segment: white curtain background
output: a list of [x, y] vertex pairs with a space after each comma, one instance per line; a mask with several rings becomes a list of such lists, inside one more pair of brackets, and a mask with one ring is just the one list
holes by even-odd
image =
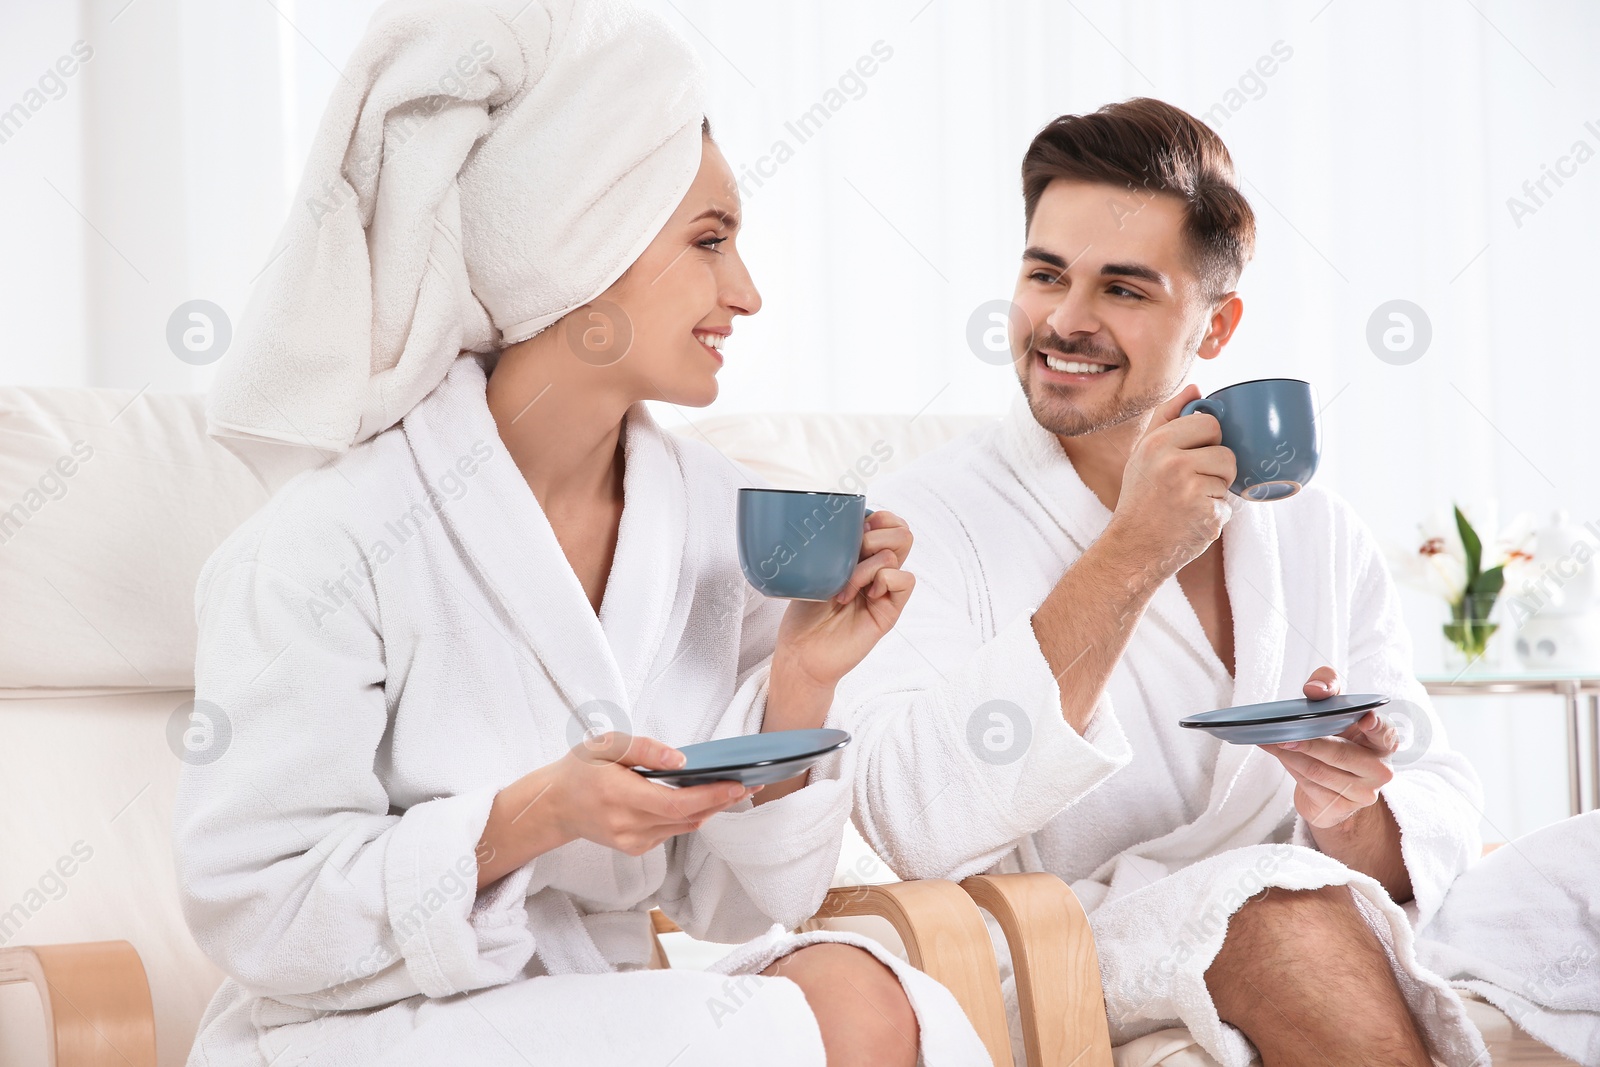
[[[974, 308], [1010, 293], [1023, 238], [1018, 165], [1029, 138], [1047, 119], [1136, 95], [1155, 95], [1208, 119], [1229, 145], [1259, 219], [1258, 252], [1241, 285], [1247, 314], [1224, 357], [1197, 370], [1203, 389], [1260, 376], [1301, 376], [1316, 383], [1325, 407], [1322, 483], [1345, 495], [1386, 542], [1410, 541], [1422, 516], [1453, 501], [1600, 520], [1590, 409], [1600, 377], [1594, 338], [1600, 199], [1600, 7], [1585, 0], [1321, 0], [1233, 3], [1079, 0], [817, 0], [795, 5], [728, 0], [649, 0], [703, 52], [713, 87], [712, 125], [745, 190], [745, 250], [766, 309], [736, 327], [714, 413], [781, 410], [1001, 412], [1015, 388], [1011, 369], [977, 359], [965, 338]], [[9, 337], [0, 350], [0, 381], [178, 391], [205, 389], [211, 370], [180, 363], [165, 345], [167, 316], [187, 299], [210, 299], [236, 319], [278, 233], [324, 102], [374, 6], [367, 0], [85, 0], [80, 5], [7, 3], [0, 11], [0, 110], [24, 105], [0, 131], [0, 309]], [[1485, 831], [1493, 840], [1527, 831], [1566, 813], [1562, 720], [1554, 699], [1449, 699], [1441, 705], [1455, 741], [1476, 758], [1488, 788]], [[1404, 366], [1380, 359], [1367, 342], [1368, 319], [1391, 299], [1417, 304], [1432, 329], [1428, 349]], [[1406, 593], [1420, 671], [1439, 669], [1442, 603]], [[93, 51], [71, 76], [50, 75], [79, 42]], [[670, 410], [663, 420], [701, 419], [701, 412]]]

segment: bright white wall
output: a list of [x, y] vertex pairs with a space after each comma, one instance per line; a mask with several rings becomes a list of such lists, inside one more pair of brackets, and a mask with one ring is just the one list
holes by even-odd
[[[1580, 0], [1427, 4], [1374, 0], [1210, 3], [1023, 0], [810, 0], [803, 4], [752, 4], [744, 0], [643, 0], [677, 24], [707, 59], [717, 136], [747, 189], [745, 249], [767, 308], [736, 331], [715, 412], [787, 409], [1000, 411], [1013, 387], [1010, 370], [977, 360], [964, 341], [968, 316], [980, 302], [1008, 295], [1022, 241], [1017, 167], [1028, 138], [1052, 116], [1146, 93], [1212, 117], [1236, 158], [1261, 225], [1257, 255], [1241, 286], [1248, 312], [1230, 351], [1198, 374], [1206, 389], [1253, 376], [1295, 375], [1316, 381], [1326, 402], [1324, 483], [1346, 495], [1384, 539], [1404, 539], [1426, 509], [1496, 495], [1504, 512], [1566, 507], [1581, 520], [1600, 517], [1587, 410], [1599, 376], [1591, 318], [1600, 217], [1600, 160], [1587, 161], [1518, 225], [1505, 203], [1582, 140], [1600, 153], [1600, 8]], [[274, 241], [327, 94], [374, 6], [369, 0], [86, 0], [76, 5], [11, 4], [0, 10], [0, 108], [10, 107], [79, 38], [96, 56], [0, 148], [0, 191], [7, 206], [0, 270], [0, 316], [11, 332], [0, 352], [0, 381], [201, 390], [210, 373], [178, 362], [165, 347], [165, 319], [179, 302], [202, 296], [238, 315]], [[1485, 768], [1492, 836], [1521, 832], [1565, 813], [1559, 710], [1552, 701], [1445, 705], [1458, 739]], [[1433, 323], [1432, 347], [1408, 367], [1379, 361], [1364, 339], [1372, 309], [1395, 297], [1421, 304]], [[877, 46], [877, 66], [804, 144], [787, 128]], [[1437, 668], [1440, 605], [1406, 593], [1421, 670]], [[1251, 83], [1247, 72], [1278, 48], [1273, 74]], [[794, 157], [756, 173], [781, 138]], [[1214, 111], [1244, 81], [1231, 114]]]
[[[0, 14], [0, 206], [0, 319], [7, 331], [6, 343], [0, 346], [0, 380], [74, 385], [90, 380], [87, 358], [84, 225], [74, 210], [84, 203], [81, 139], [85, 70], [65, 80], [58, 98], [38, 84], [79, 37], [77, 12], [71, 4], [14, 4]], [[27, 112], [6, 123], [4, 113], [20, 103]], [[29, 89], [38, 92], [38, 98], [24, 101]]]

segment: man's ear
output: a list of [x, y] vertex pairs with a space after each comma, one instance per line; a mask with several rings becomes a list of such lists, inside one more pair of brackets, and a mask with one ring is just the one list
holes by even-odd
[[1220, 297], [1210, 315], [1196, 353], [1202, 359], [1214, 359], [1219, 355], [1233, 335], [1243, 315], [1243, 304], [1237, 292], [1229, 292]]

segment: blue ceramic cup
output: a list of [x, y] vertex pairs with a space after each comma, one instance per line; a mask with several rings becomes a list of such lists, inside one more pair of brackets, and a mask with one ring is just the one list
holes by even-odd
[[1233, 451], [1237, 462], [1236, 477], [1229, 490], [1250, 501], [1280, 500], [1294, 495], [1312, 479], [1320, 459], [1320, 440], [1314, 391], [1309, 383], [1295, 379], [1263, 379], [1234, 384], [1184, 405], [1181, 416], [1199, 412], [1210, 414], [1221, 423], [1223, 445]]
[[867, 514], [864, 495], [760, 488], [741, 488], [737, 505], [737, 545], [741, 568], [750, 584], [768, 597], [826, 602], [844, 589], [859, 559]]

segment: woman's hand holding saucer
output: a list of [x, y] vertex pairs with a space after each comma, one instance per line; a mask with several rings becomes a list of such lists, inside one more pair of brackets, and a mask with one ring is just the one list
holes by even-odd
[[671, 789], [636, 774], [633, 767], [666, 770], [683, 766], [684, 758], [679, 750], [651, 738], [611, 732], [582, 741], [558, 761], [535, 770], [498, 792], [477, 849], [479, 889], [549, 850], [582, 838], [633, 856], [642, 855], [671, 837], [698, 829], [709, 816], [728, 809], [763, 788], [747, 789], [738, 783], [722, 782]]

